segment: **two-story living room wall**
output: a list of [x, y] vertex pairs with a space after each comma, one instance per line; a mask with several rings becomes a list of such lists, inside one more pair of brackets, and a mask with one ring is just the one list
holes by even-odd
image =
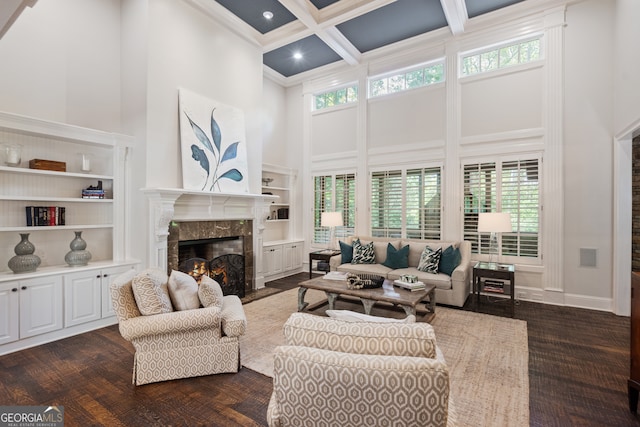
[[[146, 198], [138, 189], [145, 187], [182, 187], [178, 123], [178, 88], [182, 87], [202, 95], [243, 109], [245, 113], [249, 170], [260, 171], [262, 160], [262, 53], [259, 47], [248, 42], [187, 1], [161, 0], [139, 0], [123, 2], [119, 0], [66, 0], [61, 2], [43, 1], [25, 10], [0, 41], [3, 65], [0, 69], [0, 110], [112, 132], [135, 135], [133, 193], [130, 207], [132, 212], [146, 212]], [[131, 256], [146, 261], [148, 223], [147, 215], [134, 215], [127, 238], [132, 246]], [[251, 191], [258, 194], [260, 186], [260, 172], [249, 177]]]
[[[370, 172], [431, 166], [443, 166], [443, 207], [442, 236], [446, 239], [462, 238], [463, 168], [465, 164], [520, 159], [536, 159], [539, 163], [541, 209], [539, 227], [540, 251], [537, 257], [516, 259], [518, 296], [526, 299], [612, 311], [612, 217], [611, 213], [613, 109], [611, 72], [615, 2], [590, 0], [569, 5], [565, 14], [556, 10], [481, 31], [465, 33], [463, 37], [415, 50], [411, 59], [406, 55], [373, 60], [366, 67], [309, 81], [302, 88], [305, 98], [302, 114], [310, 125], [301, 134], [308, 157], [302, 157], [308, 176], [350, 172], [357, 172], [358, 232], [370, 232]], [[458, 77], [458, 54], [513, 40], [530, 37], [536, 33], [542, 34], [543, 60], [476, 76]], [[366, 78], [439, 58], [445, 58], [447, 81], [432, 86], [367, 100]], [[317, 111], [308, 110], [314, 94], [354, 82], [359, 85], [360, 100], [355, 104]], [[581, 265], [581, 249], [595, 250], [597, 265]], [[312, 241], [313, 224], [309, 220], [305, 225], [305, 236]], [[304, 208], [310, 211], [312, 198], [307, 196]], [[310, 177], [304, 188], [312, 188]]]

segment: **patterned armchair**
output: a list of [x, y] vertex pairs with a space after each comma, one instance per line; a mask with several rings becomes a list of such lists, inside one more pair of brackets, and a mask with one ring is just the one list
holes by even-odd
[[139, 385], [168, 380], [222, 373], [238, 372], [240, 365], [239, 337], [246, 331], [246, 319], [240, 299], [236, 295], [223, 296], [222, 307], [212, 306], [204, 308], [149, 315], [141, 315], [134, 296], [132, 285], [136, 272], [132, 270], [116, 278], [111, 285], [111, 297], [119, 322], [119, 329], [122, 336], [133, 344], [135, 349], [132, 384]]
[[273, 391], [267, 413], [268, 424], [273, 427], [296, 426], [334, 426], [338, 425], [361, 426], [383, 425], [388, 426], [427, 426], [450, 427], [455, 425], [449, 394], [449, 376], [447, 366], [441, 353], [437, 347], [432, 327], [425, 323], [355, 323], [303, 313], [293, 313], [284, 325], [285, 345], [277, 348], [274, 357], [274, 374]]

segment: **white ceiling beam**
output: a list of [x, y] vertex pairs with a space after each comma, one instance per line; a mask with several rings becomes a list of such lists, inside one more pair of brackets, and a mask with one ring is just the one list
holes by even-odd
[[464, 0], [440, 0], [444, 12], [451, 31], [453, 35], [458, 35], [463, 33], [468, 19], [468, 14]]
[[333, 50], [345, 60], [349, 65], [358, 65], [361, 54], [344, 36], [343, 37], [335, 27], [323, 28], [318, 22], [314, 16], [313, 9], [317, 10], [310, 3], [305, 0], [277, 0], [286, 8], [301, 22], [306, 26]]
[[327, 27], [328, 26], [334, 26], [375, 10], [393, 3], [398, 0], [354, 0], [350, 1], [339, 1], [331, 5], [324, 8], [319, 11], [319, 19], [317, 19], [320, 25]]

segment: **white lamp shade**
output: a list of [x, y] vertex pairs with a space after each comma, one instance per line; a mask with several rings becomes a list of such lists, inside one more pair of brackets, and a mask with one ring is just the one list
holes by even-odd
[[495, 233], [512, 232], [512, 227], [510, 213], [504, 212], [492, 212], [488, 213], [480, 213], [478, 221], [478, 232], [486, 232]]
[[343, 225], [342, 214], [341, 212], [321, 212], [321, 226], [326, 227], [335, 227]]

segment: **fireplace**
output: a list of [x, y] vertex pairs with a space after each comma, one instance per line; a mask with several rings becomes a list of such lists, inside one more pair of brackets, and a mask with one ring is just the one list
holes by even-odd
[[224, 295], [236, 295], [240, 297], [245, 297], [245, 259], [243, 249], [243, 240], [241, 236], [193, 240], [178, 241], [178, 269], [194, 277], [199, 282], [202, 275], [206, 275], [217, 281], [221, 286]]
[[167, 262], [168, 274], [173, 270], [181, 270], [198, 278], [202, 274], [206, 274], [218, 281], [226, 295], [233, 294], [243, 297], [246, 291], [252, 290], [254, 285], [253, 280], [253, 225], [251, 220], [223, 220], [219, 221], [184, 221], [180, 222], [172, 221], [169, 226], [169, 233], [167, 243]]

